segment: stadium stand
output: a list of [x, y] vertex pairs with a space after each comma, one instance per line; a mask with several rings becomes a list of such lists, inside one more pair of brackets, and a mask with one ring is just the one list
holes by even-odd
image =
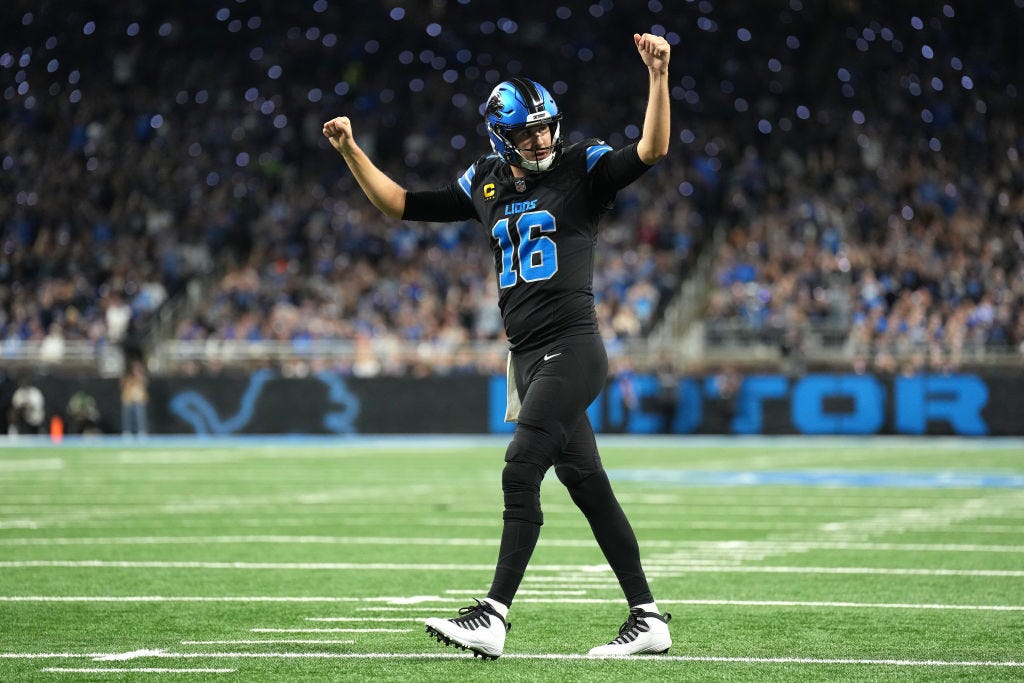
[[313, 2], [290, 6], [193, 0], [176, 4], [6, 3], [0, 17], [17, 31], [0, 56], [0, 352], [9, 362], [88, 362], [115, 369], [120, 348], [159, 358], [164, 372], [215, 372], [224, 364], [277, 362], [288, 373], [303, 374], [329, 363], [355, 374], [458, 372], [500, 367], [502, 340], [486, 238], [475, 224], [428, 226], [384, 220], [362, 198], [319, 132], [323, 119], [350, 114], [358, 136], [386, 171], [411, 187], [439, 186], [486, 149], [478, 107], [495, 82], [517, 72], [549, 84], [566, 113], [570, 140], [597, 133], [619, 146], [638, 136], [645, 84], [623, 65], [633, 29], [663, 33], [673, 45], [674, 146], [667, 161], [622, 193], [601, 237], [594, 296], [611, 353], [644, 343], [687, 279], [706, 278], [702, 348], [709, 354], [759, 359], [756, 348], [884, 370], [909, 362], [948, 367], [992, 357], [1013, 359], [1024, 338], [1024, 179], [1019, 80], [1024, 64], [1012, 32], [1024, 14], [1020, 1], [993, 8], [920, 3], [860, 7], [838, 3], [587, 2], [504, 9], [501, 17], [486, 3]]

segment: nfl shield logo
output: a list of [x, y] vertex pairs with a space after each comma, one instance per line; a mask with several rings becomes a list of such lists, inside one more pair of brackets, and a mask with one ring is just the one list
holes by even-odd
[[516, 178], [515, 185], [516, 191], [520, 192], [524, 192], [526, 189], [526, 182], [524, 178]]

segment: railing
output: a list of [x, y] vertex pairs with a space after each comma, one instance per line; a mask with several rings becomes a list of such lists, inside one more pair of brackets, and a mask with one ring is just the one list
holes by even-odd
[[[390, 375], [417, 374], [446, 374], [475, 371], [503, 373], [508, 349], [504, 341], [471, 342], [455, 345], [383, 340], [370, 343], [347, 340], [316, 340], [307, 342], [265, 341], [254, 342], [227, 340], [171, 341], [156, 343], [147, 361], [151, 372], [162, 374], [220, 371], [226, 369], [245, 370], [257, 367], [277, 366], [285, 374], [304, 374], [330, 368], [356, 373]], [[684, 353], [682, 338], [637, 339], [609, 344], [611, 357], [627, 358], [636, 370], [650, 369], [668, 356], [680, 371], [697, 371], [729, 365], [738, 368], [816, 367], [837, 369], [852, 368], [857, 360], [842, 347], [814, 342], [815, 332], [812, 327], [806, 336], [811, 342], [798, 349], [789, 349], [775, 340], [738, 335], [728, 344], [707, 344], [704, 323], [693, 324], [688, 336], [705, 339], [703, 344]], [[59, 357], [38, 342], [25, 342], [0, 348], [0, 363], [6, 369], [54, 373], [72, 371], [115, 377], [123, 371], [123, 356], [118, 346], [68, 341]], [[1023, 350], [1010, 347], [992, 348], [967, 346], [959, 352], [957, 366], [994, 366], [1021, 367], [1024, 362]], [[920, 352], [890, 354], [898, 365], [913, 360]]]
[[58, 345], [40, 341], [14, 341], [8, 340], [0, 344], [0, 363], [5, 369], [39, 371], [46, 372], [56, 370], [78, 370], [103, 376], [117, 376], [123, 372], [124, 364], [124, 355], [120, 346], [103, 341], [66, 340]]
[[[851, 349], [847, 344], [850, 328], [838, 325], [826, 324], [801, 328], [799, 343], [794, 343], [785, 330], [752, 328], [741, 323], [726, 323], [719, 321], [714, 323], [700, 322], [694, 332], [704, 341], [699, 355], [704, 365], [732, 365], [737, 367], [794, 365], [838, 368], [852, 368], [861, 363], [875, 364], [882, 355], [894, 366], [901, 367], [908, 363], [931, 362], [931, 348], [916, 347], [911, 345], [894, 349], [862, 348]], [[1024, 365], [1024, 347], [992, 346], [974, 343], [967, 343], [956, 349], [946, 346], [940, 347], [941, 357], [953, 368], [994, 366], [1017, 367]]]
[[[150, 367], [159, 371], [174, 372], [184, 369], [199, 371], [213, 369], [276, 366], [287, 372], [302, 374], [321, 368], [338, 368], [347, 372], [389, 375], [416, 374], [421, 373], [441, 375], [464, 371], [504, 373], [508, 350], [506, 341], [478, 341], [454, 345], [438, 343], [381, 340], [370, 343], [350, 340], [319, 340], [297, 343], [282, 341], [259, 341], [210, 340], [201, 342], [183, 341], [166, 341], [157, 346]], [[635, 369], [651, 368], [668, 354], [675, 360], [674, 347], [662, 341], [635, 339], [609, 344], [609, 356], [628, 357]]]

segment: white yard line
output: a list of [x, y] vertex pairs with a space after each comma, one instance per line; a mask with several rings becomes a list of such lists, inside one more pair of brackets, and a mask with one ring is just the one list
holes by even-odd
[[[508, 653], [502, 656], [508, 659], [539, 660], [589, 660], [594, 661], [612, 659], [642, 661], [646, 664], [677, 662], [764, 664], [851, 665], [869, 665], [915, 667], [996, 667], [1011, 668], [1024, 667], [1024, 661], [876, 659], [872, 658], [751, 657], [730, 657], [691, 655], [669, 655], [622, 657], [597, 657], [581, 654], [528, 654]], [[361, 653], [313, 652], [240, 652], [182, 653], [161, 651], [145, 658], [176, 659], [394, 659], [471, 659], [472, 653], [458, 654], [432, 652], [410, 653], [379, 652]], [[0, 656], [10, 658], [79, 658], [92, 656], [77, 654], [27, 654], [15, 653]]]
[[[562, 590], [552, 590], [549, 594], [558, 595], [581, 595], [586, 593], [586, 591], [574, 591], [582, 586], [589, 590], [618, 589], [621, 587], [616, 580], [604, 581], [588, 582], [584, 584], [574, 582], [570, 583], [544, 583], [539, 587], [554, 589], [564, 589]], [[544, 591], [534, 591], [529, 594], [538, 595], [543, 595]], [[522, 595], [525, 591], [519, 590], [516, 595]], [[488, 592], [484, 589], [483, 593]], [[477, 594], [482, 591], [476, 591]]]
[[205, 466], [239, 462], [251, 459], [265, 459], [265, 455], [252, 450], [229, 449], [213, 450], [165, 451], [154, 450], [142, 452], [138, 451], [122, 451], [103, 458], [109, 463], [117, 465], [141, 465], [153, 467], [196, 465]]
[[0, 529], [37, 529], [41, 526], [40, 522], [32, 520], [20, 520], [16, 519], [14, 520], [4, 520], [0, 521]]
[[[636, 529], [665, 529], [680, 531], [691, 529], [731, 531], [789, 531], [813, 533], [824, 525], [833, 525], [839, 530], [849, 522], [810, 520], [802, 522], [778, 521], [736, 521], [680, 519], [670, 515], [663, 520], [652, 519], [660, 516], [653, 510], [644, 520], [638, 520], [632, 524]], [[48, 514], [47, 519], [18, 519], [0, 522], [0, 528], [17, 528], [104, 529], [135, 528], [135, 519], [125, 519], [125, 511], [109, 512], [106, 516], [95, 514], [95, 509], [68, 514], [44, 513], [37, 509], [20, 509], [17, 514], [22, 515]], [[993, 515], [1005, 518], [1007, 523], [972, 524], [970, 520], [958, 520], [942, 527], [964, 534], [986, 534], [1019, 535], [1020, 523], [1003, 515]], [[314, 528], [323, 523], [312, 515], [308, 518], [280, 518], [276, 509], [264, 517], [239, 520], [238, 525], [242, 527], [273, 528]], [[479, 528], [500, 531], [501, 520], [476, 520], [411, 518], [401, 520], [401, 524], [412, 527]], [[365, 527], [395, 524], [395, 517], [383, 518], [379, 516], [353, 517], [347, 513], [343, 524], [348, 527]], [[857, 523], [857, 529], [864, 532], [881, 533], [906, 530], [906, 525], [897, 521]], [[202, 519], [197, 521], [186, 517], [175, 519], [175, 525], [185, 528], [192, 526], [208, 527], [208, 522]], [[566, 522], [571, 524], [577, 521], [578, 512], [566, 515]], [[583, 525], [577, 525], [580, 533], [589, 532]], [[18, 544], [25, 543], [19, 539]]]
[[186, 640], [180, 641], [182, 645], [208, 645], [261, 644], [315, 644], [319, 645], [328, 644], [344, 644], [348, 645], [355, 644], [356, 640], [336, 640], [328, 639], [324, 640], [304, 639], [257, 639], [253, 640], [209, 640], [205, 641], [197, 640]]
[[[455, 609], [456, 605], [460, 606], [465, 604], [464, 600], [451, 599], [446, 601], [451, 604], [437, 603], [427, 607], [414, 607], [410, 606], [396, 607], [387, 607], [383, 606], [375, 607], [360, 607], [355, 609], [355, 611], [368, 612], [391, 612], [412, 613], [416, 612], [435, 613], [440, 610], [451, 609]], [[480, 595], [486, 595], [486, 589], [477, 593]]]
[[[796, 531], [813, 532], [821, 523], [815, 520], [803, 522], [779, 521], [736, 521], [680, 519], [676, 516], [662, 520], [651, 519], [658, 515], [648, 514], [645, 519], [631, 522], [635, 529], [665, 529], [679, 531], [691, 529], [733, 531]], [[136, 520], [112, 519], [83, 519], [78, 513], [67, 518], [51, 518], [44, 521], [30, 520], [10, 520], [10, 528], [110, 529], [135, 527]], [[401, 520], [402, 525], [413, 527], [478, 528], [501, 532], [501, 519], [459, 518], [410, 518]], [[275, 528], [313, 528], [323, 522], [308, 518], [282, 518], [275, 509], [263, 517], [235, 520], [240, 527]], [[971, 524], [969, 520], [948, 528], [967, 534], [1019, 534], [1019, 524], [1010, 519], [1008, 524]], [[359, 517], [347, 513], [343, 524], [347, 527], [362, 527], [395, 524], [395, 517], [383, 518], [379, 515]], [[901, 530], [903, 525], [879, 522], [875, 524], [861, 524], [860, 529], [882, 532]], [[183, 527], [198, 525], [185, 517], [174, 524]], [[576, 515], [566, 514], [567, 521], [573, 521]], [[209, 526], [206, 521], [200, 519], [199, 526]], [[578, 525], [579, 531], [588, 531], [583, 525]], [[0, 522], [0, 528], [4, 528], [5, 522]], [[30, 512], [24, 509], [21, 514]]]
[[[0, 506], [0, 514], [21, 515], [33, 514], [119, 516], [127, 513], [180, 515], [221, 513], [242, 510], [249, 515], [265, 512], [270, 518], [283, 512], [290, 515], [307, 514], [314, 519], [326, 513], [335, 513], [358, 518], [385, 515], [408, 515], [414, 522], [416, 512], [436, 502], [436, 497], [414, 497], [385, 505], [375, 502], [377, 498], [366, 492], [337, 494], [336, 498], [320, 500], [312, 493], [308, 499], [288, 500], [256, 499], [243, 501], [214, 499], [171, 502], [159, 501], [147, 502], [126, 499], [123, 504], [110, 505], [110, 496], [121, 492], [122, 488], [114, 488], [94, 501], [79, 498], [63, 503], [6, 503]], [[643, 515], [653, 518], [675, 519], [682, 517], [682, 524], [692, 520], [713, 521], [725, 518], [752, 518], [754, 523], [773, 516], [805, 518], [808, 524], [823, 516], [858, 518], [877, 506], [830, 506], [827, 500], [809, 503], [806, 497], [792, 507], [780, 503], [760, 505], [742, 504], [729, 505], [711, 501], [706, 503], [643, 499], [625, 503], [627, 508], [645, 507]], [[482, 505], [459, 506], [458, 511], [464, 514], [479, 514], [493, 526], [500, 526], [500, 514], [495, 515], [493, 507]], [[577, 517], [580, 511], [572, 504], [544, 502], [544, 513]], [[1020, 520], [1024, 515], [1015, 510], [988, 515]], [[922, 499], [910, 504], [910, 508], [926, 507], [939, 499]], [[894, 514], [907, 510], [908, 506], [889, 506], [888, 511]]]
[[12, 472], [37, 471], [49, 470], [49, 471], [62, 469], [64, 466], [64, 461], [60, 458], [40, 458], [38, 459], [0, 459], [0, 475]]
[[[417, 563], [402, 564], [396, 563], [342, 563], [334, 562], [312, 563], [236, 562], [165, 561], [37, 560], [0, 561], [0, 568], [126, 568], [149, 569], [155, 568], [172, 569], [227, 569], [250, 570], [324, 570], [381, 571], [485, 571], [492, 572], [494, 568], [493, 564]], [[539, 570], [560, 571], [586, 570], [578, 565], [542, 565]], [[530, 568], [538, 571], [538, 566]]]
[[[586, 590], [536, 590], [525, 589], [516, 591], [516, 596], [569, 596], [574, 595], [581, 596], [586, 594]], [[481, 591], [472, 589], [450, 589], [444, 591], [445, 594], [456, 595], [477, 595]]]
[[[613, 574], [596, 581], [586, 579], [594, 578], [588, 569], [589, 576], [584, 576], [581, 571], [575, 572], [565, 572], [546, 577], [533, 577], [533, 581], [528, 583], [524, 580], [524, 585], [531, 585], [536, 588], [547, 588], [564, 583], [582, 589], [601, 589], [620, 586]], [[543, 581], [540, 579], [548, 579]]]
[[[168, 561], [25, 560], [21, 561], [0, 561], [0, 568], [67, 568], [194, 569], [275, 570], [394, 571], [493, 571], [493, 565], [445, 563], [285, 563]], [[873, 567], [761, 566], [714, 565], [680, 563], [660, 565], [659, 576], [672, 576], [671, 572], [684, 573], [730, 572], [739, 573], [843, 574], [928, 576], [951, 576], [1024, 577], [1024, 570], [895, 568]], [[532, 571], [605, 573], [611, 571], [607, 565], [537, 565], [530, 567]]]
[[414, 629], [363, 628], [310, 628], [306, 629], [298, 628], [253, 628], [249, 631], [256, 633], [405, 633], [412, 632]]
[[796, 574], [825, 574], [917, 576], [974, 576], [997, 577], [1024, 577], [1024, 570], [949, 569], [903, 568], [862, 567], [774, 566], [744, 566], [725, 565], [721, 566], [679, 566], [674, 570], [682, 573], [700, 572], [765, 573]]
[[82, 658], [96, 659], [109, 656], [114, 653], [8, 653], [0, 653], [0, 659], [59, 659]]
[[92, 674], [111, 673], [148, 673], [161, 674], [168, 673], [177, 674], [194, 673], [201, 674], [224, 673], [234, 673], [238, 669], [214, 668], [155, 668], [151, 667], [137, 668], [129, 668], [125, 667], [111, 668], [87, 667], [82, 668], [48, 667], [39, 670], [48, 673], [88, 673]]
[[[383, 602], [381, 606], [357, 607], [355, 611], [382, 612], [435, 612], [465, 602], [459, 598], [434, 596], [419, 596], [418, 602], [431, 602], [430, 606], [414, 606], [409, 598], [382, 597], [362, 598], [347, 597], [259, 596], [210, 597], [202, 596], [0, 596], [0, 602], [97, 602], [151, 603], [198, 602], [242, 602], [326, 603]], [[709, 606], [743, 606], [830, 608], [985, 611], [1008, 612], [1023, 612], [1024, 605], [993, 605], [906, 603], [884, 603], [841, 601], [743, 600], [713, 599], [670, 599], [659, 599], [659, 603], [672, 605]], [[624, 602], [619, 598], [517, 598], [517, 603], [566, 605], [575, 604], [599, 604], [618, 605]], [[366, 621], [371, 619], [338, 617], [334, 620], [352, 619]], [[406, 603], [402, 606], [392, 606], [399, 601]]]
[[318, 596], [314, 597], [298, 596], [0, 596], [0, 602], [90, 602], [161, 603], [165, 602], [232, 603], [258, 603], [262, 602], [305, 603], [343, 603], [385, 600], [389, 598], [364, 598], [333, 596]]
[[869, 603], [842, 601], [797, 601], [775, 600], [730, 600], [708, 599], [666, 599], [659, 601], [664, 604], [722, 606], [761, 606], [774, 607], [779, 606], [790, 607], [884, 609], [962, 610], [967, 611], [1024, 611], [1024, 605], [970, 605], [948, 604], [884, 603]]
[[415, 617], [363, 617], [357, 616], [355, 617], [307, 617], [303, 620], [314, 622], [356, 622], [360, 623], [369, 622], [421, 622], [422, 619]]

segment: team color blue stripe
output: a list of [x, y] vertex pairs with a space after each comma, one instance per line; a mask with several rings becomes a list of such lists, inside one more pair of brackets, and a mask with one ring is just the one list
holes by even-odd
[[465, 173], [457, 180], [460, 187], [467, 196], [471, 198], [471, 184], [475, 174], [475, 163], [473, 166], [469, 167]]
[[587, 148], [586, 152], [587, 168], [587, 172], [590, 173], [594, 166], [601, 157], [613, 149], [607, 145], [595, 145]]

